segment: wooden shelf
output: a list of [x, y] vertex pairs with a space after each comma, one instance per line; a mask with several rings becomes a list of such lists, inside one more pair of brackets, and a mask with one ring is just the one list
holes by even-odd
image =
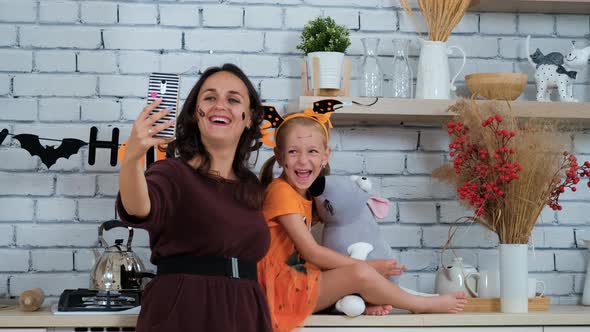
[[510, 12], [533, 13], [575, 14], [586, 14], [590, 13], [590, 0], [472, 0], [472, 4], [469, 10], [471, 11], [492, 12]]
[[[331, 119], [334, 125], [390, 125], [427, 124], [440, 124], [444, 121], [451, 118], [453, 114], [447, 111], [448, 107], [456, 102], [456, 100], [429, 100], [407, 99], [380, 98], [374, 106], [347, 105], [339, 109], [332, 115]], [[538, 118], [563, 121], [573, 128], [590, 128], [590, 102], [569, 103], [559, 102], [510, 101], [511, 108], [516, 112], [518, 117], [523, 119], [532, 118]], [[371, 104], [376, 98], [358, 97], [335, 97], [313, 96], [301, 96], [299, 102], [299, 109], [312, 108], [315, 101], [326, 99], [335, 99], [348, 104], [353, 100], [363, 104]]]

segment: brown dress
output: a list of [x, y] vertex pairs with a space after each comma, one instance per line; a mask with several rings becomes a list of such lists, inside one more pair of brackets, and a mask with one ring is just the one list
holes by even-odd
[[[160, 257], [182, 254], [205, 256], [235, 257], [256, 262], [262, 259], [269, 247], [270, 236], [261, 211], [249, 208], [235, 200], [232, 193], [236, 182], [215, 180], [201, 175], [186, 163], [178, 159], [171, 158], [154, 163], [146, 172], [151, 208], [150, 214], [144, 219], [138, 219], [128, 215], [121, 204], [120, 195], [117, 199], [117, 209], [122, 221], [133, 227], [144, 228], [149, 232], [152, 263]], [[264, 293], [257, 281], [246, 279], [233, 279], [223, 276], [205, 276], [190, 274], [169, 274], [158, 276], [147, 284], [143, 293], [142, 304], [136, 329], [141, 332], [150, 331], [233, 331], [256, 332], [272, 331], [269, 312]]]

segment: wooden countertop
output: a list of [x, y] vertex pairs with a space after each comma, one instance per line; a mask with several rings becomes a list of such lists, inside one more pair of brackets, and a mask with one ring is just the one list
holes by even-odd
[[[531, 312], [527, 314], [477, 313], [447, 314], [395, 314], [377, 317], [373, 316], [362, 316], [354, 318], [332, 315], [313, 315], [306, 320], [305, 325], [309, 327], [332, 326], [363, 326], [367, 327], [386, 326], [390, 327], [411, 326], [419, 327], [426, 326], [532, 326], [565, 325], [590, 325], [590, 307], [567, 305], [555, 305], [550, 307], [550, 311], [538, 312]], [[37, 312], [21, 312], [16, 309], [6, 310], [0, 310], [0, 328], [51, 327], [87, 327], [91, 326], [110, 327], [126, 327], [135, 326], [137, 315], [131, 315], [53, 315], [48, 306], [44, 306]]]

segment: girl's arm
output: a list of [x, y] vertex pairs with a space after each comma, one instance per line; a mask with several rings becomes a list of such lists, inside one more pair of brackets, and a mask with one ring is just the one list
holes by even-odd
[[317, 266], [321, 269], [326, 270], [332, 269], [351, 264], [358, 263], [359, 260], [341, 254], [333, 250], [318, 244], [313, 237], [307, 226], [303, 221], [303, 217], [298, 214], [286, 214], [276, 218], [285, 229], [287, 233], [294, 243], [301, 256], [307, 261]]
[[[342, 254], [317, 243], [303, 221], [303, 217], [298, 214], [289, 214], [277, 217], [277, 219], [285, 229], [287, 233], [294, 243], [296, 248], [304, 259], [324, 270], [334, 269], [343, 266], [361, 262], [361, 261]], [[402, 265], [397, 265], [396, 261], [392, 259], [379, 259], [365, 262], [384, 276], [388, 277], [401, 274], [406, 268]]]

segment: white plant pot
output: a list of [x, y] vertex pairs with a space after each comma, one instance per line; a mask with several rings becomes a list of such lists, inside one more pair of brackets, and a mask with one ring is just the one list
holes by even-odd
[[501, 293], [500, 297], [501, 307], [501, 312], [508, 313], [528, 313], [528, 271], [527, 256], [528, 248], [526, 244], [500, 244], [500, 275]]
[[319, 58], [319, 72], [318, 74], [319, 88], [324, 89], [340, 89], [341, 85], [342, 67], [343, 67], [344, 53], [338, 52], [312, 52], [307, 55], [307, 65], [310, 84], [309, 83], [310, 89], [314, 89], [313, 82], [313, 64], [312, 59], [315, 57]]

